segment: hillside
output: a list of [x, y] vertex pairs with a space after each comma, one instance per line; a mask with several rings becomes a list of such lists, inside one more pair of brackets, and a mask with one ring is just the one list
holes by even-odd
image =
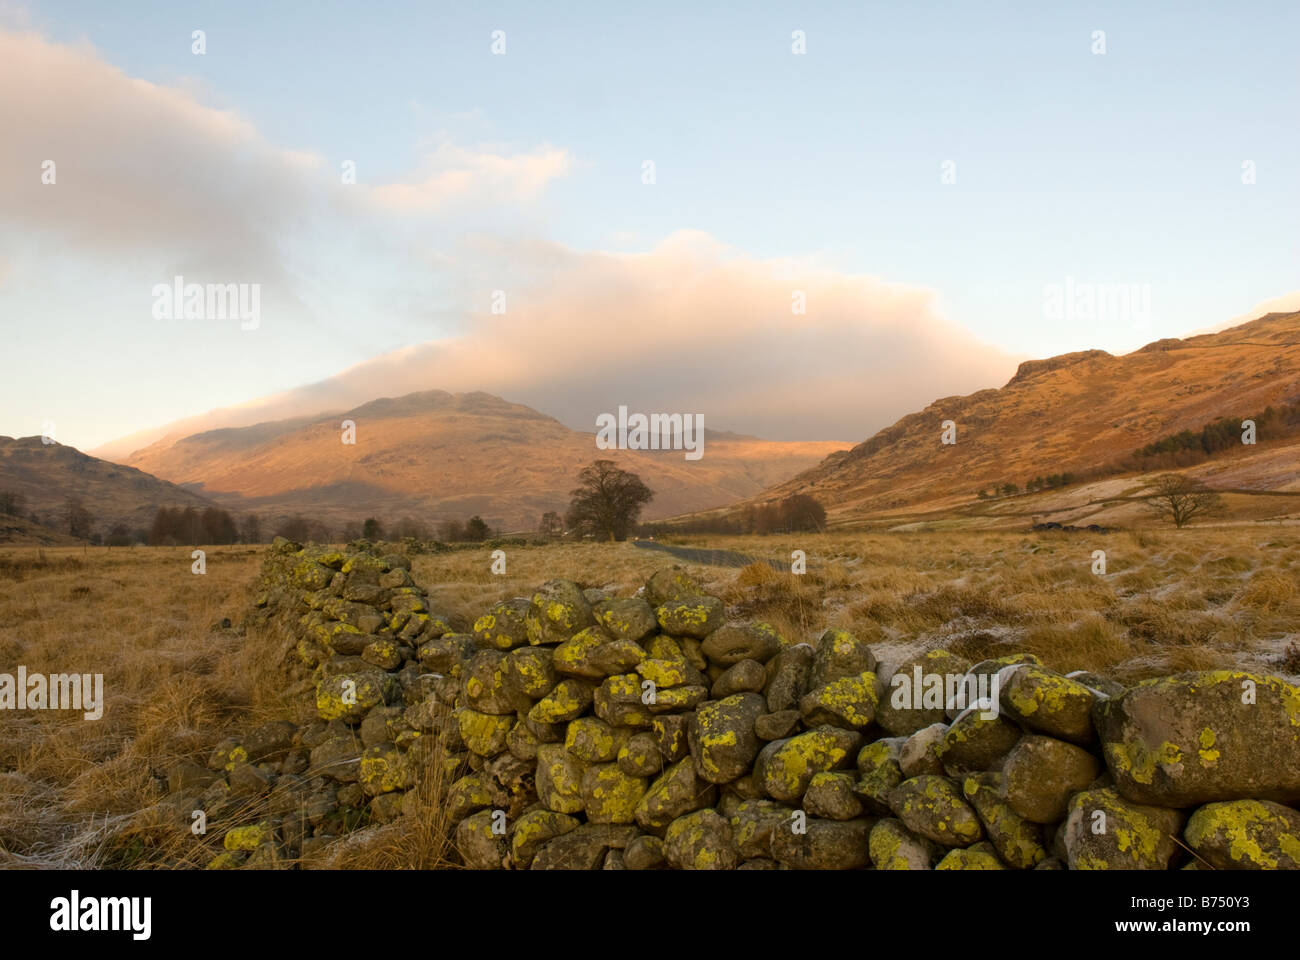
[[[813, 465], [844, 444], [829, 442], [776, 442], [706, 430], [703, 459], [688, 462], [681, 451], [599, 451], [593, 434], [573, 431], [552, 417], [485, 393], [450, 394], [441, 390], [373, 401], [342, 413], [207, 431], [178, 439], [164, 439], [131, 454], [127, 464], [199, 491], [231, 509], [256, 511], [272, 517], [300, 513], [335, 524], [374, 516], [392, 520], [410, 514], [424, 520], [463, 519], [477, 513], [494, 524], [513, 529], [532, 529], [546, 510], [565, 511], [579, 469], [599, 457], [608, 457], [639, 474], [656, 494], [644, 515], [649, 519], [722, 506], [761, 491]], [[356, 444], [342, 443], [342, 421], [356, 422]]]
[[[1031, 478], [1066, 472], [1087, 475], [1116, 463], [1143, 446], [1180, 430], [1197, 430], [1216, 419], [1255, 416], [1267, 407], [1300, 400], [1300, 313], [1273, 313], [1231, 329], [1181, 340], [1167, 338], [1120, 357], [1096, 350], [1025, 362], [1007, 385], [961, 397], [945, 397], [750, 501], [766, 502], [796, 493], [812, 494], [826, 506], [832, 524], [848, 524], [871, 518], [904, 519], [955, 511], [986, 516], [1048, 516], [1060, 510], [1079, 512], [1080, 504], [1136, 492], [1135, 483], [1099, 479], [1083, 488], [987, 503], [976, 500], [978, 490], [1007, 482], [1023, 488]], [[1188, 470], [1227, 490], [1300, 492], [1300, 450], [1292, 436], [1271, 444], [1263, 431], [1256, 446], [1245, 446]], [[957, 444], [941, 444], [942, 423], [950, 419], [957, 425]], [[1299, 507], [1288, 497], [1274, 497], [1273, 505], [1285, 516]]]
[[[129, 530], [148, 529], [158, 506], [207, 508], [213, 506], [210, 500], [132, 467], [108, 462], [57, 443], [45, 444], [39, 436], [19, 438], [0, 437], [0, 492], [18, 493], [25, 501], [22, 518], [5, 517], [0, 525], [0, 539], [17, 542], [63, 543], [72, 541], [45, 527], [57, 525], [69, 497], [79, 497], [91, 514], [94, 529], [104, 531], [119, 523]], [[34, 525], [25, 520], [35, 511], [47, 526]]]

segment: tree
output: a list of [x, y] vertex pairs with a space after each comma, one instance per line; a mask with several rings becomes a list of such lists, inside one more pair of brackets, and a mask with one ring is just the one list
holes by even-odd
[[572, 499], [565, 522], [569, 528], [611, 540], [624, 540], [635, 524], [644, 505], [655, 496], [636, 474], [618, 468], [612, 460], [596, 460], [581, 471], [578, 476], [579, 486], [571, 492]]
[[244, 543], [251, 544], [257, 544], [262, 542], [261, 523], [260, 519], [256, 514], [250, 513], [243, 517], [241, 525], [241, 537]]
[[362, 535], [364, 539], [375, 541], [382, 539], [383, 533], [383, 527], [379, 520], [372, 517], [365, 520], [362, 529]]
[[562, 519], [556, 511], [546, 511], [542, 516], [538, 529], [539, 533], [548, 537], [555, 537], [561, 535], [563, 531]]
[[72, 536], [81, 539], [89, 538], [92, 519], [90, 512], [79, 497], [68, 497], [65, 502], [64, 519], [68, 533]]
[[479, 515], [474, 515], [466, 522], [464, 534], [465, 539], [471, 542], [481, 542], [487, 539], [491, 535], [491, 531], [487, 523]]
[[788, 532], [814, 532], [823, 530], [825, 526], [826, 514], [824, 507], [810, 494], [794, 494], [780, 503], [779, 507], [784, 529]]
[[444, 542], [450, 543], [463, 541], [465, 538], [465, 533], [463, 524], [456, 520], [448, 520], [439, 523], [439, 538]]
[[9, 491], [0, 491], [0, 515], [21, 516], [25, 509], [25, 497], [20, 493]]
[[1183, 528], [1195, 518], [1209, 516], [1222, 512], [1224, 505], [1220, 495], [1196, 479], [1179, 474], [1170, 473], [1157, 476], [1149, 488], [1152, 492], [1146, 496], [1147, 507], [1160, 518], [1173, 522], [1177, 528]]

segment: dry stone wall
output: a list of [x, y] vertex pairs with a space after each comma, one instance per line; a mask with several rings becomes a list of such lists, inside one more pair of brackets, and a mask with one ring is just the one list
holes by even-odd
[[[563, 580], [546, 581], [531, 597], [498, 602], [462, 633], [430, 606], [403, 556], [275, 542], [265, 563], [255, 618], [283, 620], [294, 640], [284, 653], [317, 718], [304, 726], [270, 725], [223, 744], [209, 765], [208, 802], [238, 791], [263, 791], [283, 815], [229, 831], [215, 867], [268, 866], [310, 855], [357, 826], [418, 814], [408, 791], [432, 762], [442, 765], [455, 848], [466, 866], [478, 869], [1295, 869], [1300, 857], [1300, 689], [1275, 676], [1221, 670], [1164, 677], [1128, 688], [1092, 673], [1058, 674], [1027, 654], [974, 663], [941, 648], [888, 668], [858, 637], [836, 629], [815, 638], [783, 637], [767, 623], [731, 621], [721, 599], [706, 595], [677, 567], [656, 572], [635, 597], [616, 597]], [[997, 692], [996, 703], [962, 709], [936, 693], [934, 678], [964, 678], [970, 691]]]

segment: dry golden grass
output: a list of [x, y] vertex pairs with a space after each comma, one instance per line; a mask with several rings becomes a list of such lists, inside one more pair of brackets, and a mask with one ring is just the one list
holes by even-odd
[[[725, 601], [732, 616], [768, 620], [791, 640], [812, 640], [828, 627], [846, 628], [869, 640], [885, 663], [940, 645], [973, 659], [1023, 650], [1036, 653], [1054, 670], [1091, 669], [1128, 681], [1183, 670], [1236, 666], [1294, 676], [1300, 668], [1300, 536], [1285, 527], [1146, 530], [1108, 535], [991, 533], [834, 534], [760, 538], [680, 538], [680, 545], [725, 549], [786, 563], [795, 549], [807, 552], [807, 573], [797, 576], [760, 563], [741, 568], [698, 565], [629, 544], [588, 543], [506, 548], [507, 573], [493, 575], [489, 548], [413, 557], [413, 575], [430, 590], [430, 604], [464, 630], [495, 600], [531, 594], [546, 578], [563, 577], [621, 595], [633, 594], [654, 570], [677, 563]], [[96, 723], [63, 712], [7, 714], [0, 749], [0, 866], [201, 866], [213, 853], [155, 813], [169, 767], [182, 759], [203, 763], [221, 737], [271, 719], [303, 720], [303, 703], [285, 690], [274, 659], [281, 637], [208, 629], [223, 617], [241, 621], [262, 552], [245, 548], [210, 548], [206, 577], [192, 575], [188, 549], [32, 549], [0, 548], [0, 671], [103, 672], [108, 707]], [[447, 865], [449, 850], [441, 764], [417, 789], [416, 814], [341, 841], [313, 866], [423, 868]], [[1093, 550], [1107, 551], [1107, 574], [1092, 574]], [[252, 802], [235, 819], [251, 822], [265, 813]]]

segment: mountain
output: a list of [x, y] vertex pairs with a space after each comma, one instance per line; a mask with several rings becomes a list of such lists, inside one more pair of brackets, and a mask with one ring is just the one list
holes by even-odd
[[68, 497], [80, 498], [90, 513], [94, 529], [104, 531], [120, 523], [129, 530], [148, 529], [159, 506], [207, 508], [213, 506], [212, 501], [134, 468], [95, 458], [66, 445], [44, 442], [40, 436], [18, 438], [0, 437], [0, 493], [15, 493], [24, 498], [23, 522], [6, 517], [0, 527], [0, 539], [18, 541], [62, 542], [47, 529], [24, 522], [35, 511], [47, 525], [55, 525], [64, 512]]
[[[454, 394], [435, 390], [372, 401], [342, 413], [294, 418], [164, 438], [130, 454], [127, 464], [206, 495], [229, 509], [280, 517], [296, 513], [337, 524], [374, 516], [389, 521], [409, 515], [424, 521], [463, 520], [475, 514], [507, 529], [532, 529], [546, 510], [565, 511], [580, 468], [598, 458], [609, 458], [640, 475], [656, 495], [643, 514], [645, 520], [721, 506], [758, 492], [803, 470], [844, 445], [832, 442], [775, 442], [706, 429], [703, 458], [688, 462], [681, 451], [604, 451], [597, 449], [594, 434], [578, 432], [533, 409], [483, 392]], [[343, 444], [342, 423], [348, 419], [356, 424], [356, 444]]]
[[[797, 493], [811, 494], [826, 506], [833, 526], [873, 519], [901, 521], [953, 512], [990, 519], [1101, 515], [1095, 506], [1137, 491], [1133, 482], [1106, 478], [1124, 473], [1107, 469], [1146, 445], [1183, 430], [1197, 431], [1218, 419], [1255, 417], [1268, 407], [1300, 402], [1300, 312], [1273, 313], [1229, 329], [1185, 339], [1163, 339], [1119, 357], [1097, 349], [1024, 363], [1004, 387], [940, 400], [748, 501], [767, 502]], [[1272, 503], [1283, 515], [1300, 510], [1296, 498], [1279, 496], [1300, 492], [1300, 445], [1295, 434], [1274, 436], [1261, 429], [1258, 444], [1230, 450], [1186, 470], [1225, 490], [1274, 492]], [[1087, 477], [1092, 483], [1034, 497], [1010, 497], [984, 504], [976, 492], [1008, 482], [1023, 488], [1032, 478], [1068, 472]], [[957, 443], [941, 444], [942, 424], [950, 420], [956, 424]]]

